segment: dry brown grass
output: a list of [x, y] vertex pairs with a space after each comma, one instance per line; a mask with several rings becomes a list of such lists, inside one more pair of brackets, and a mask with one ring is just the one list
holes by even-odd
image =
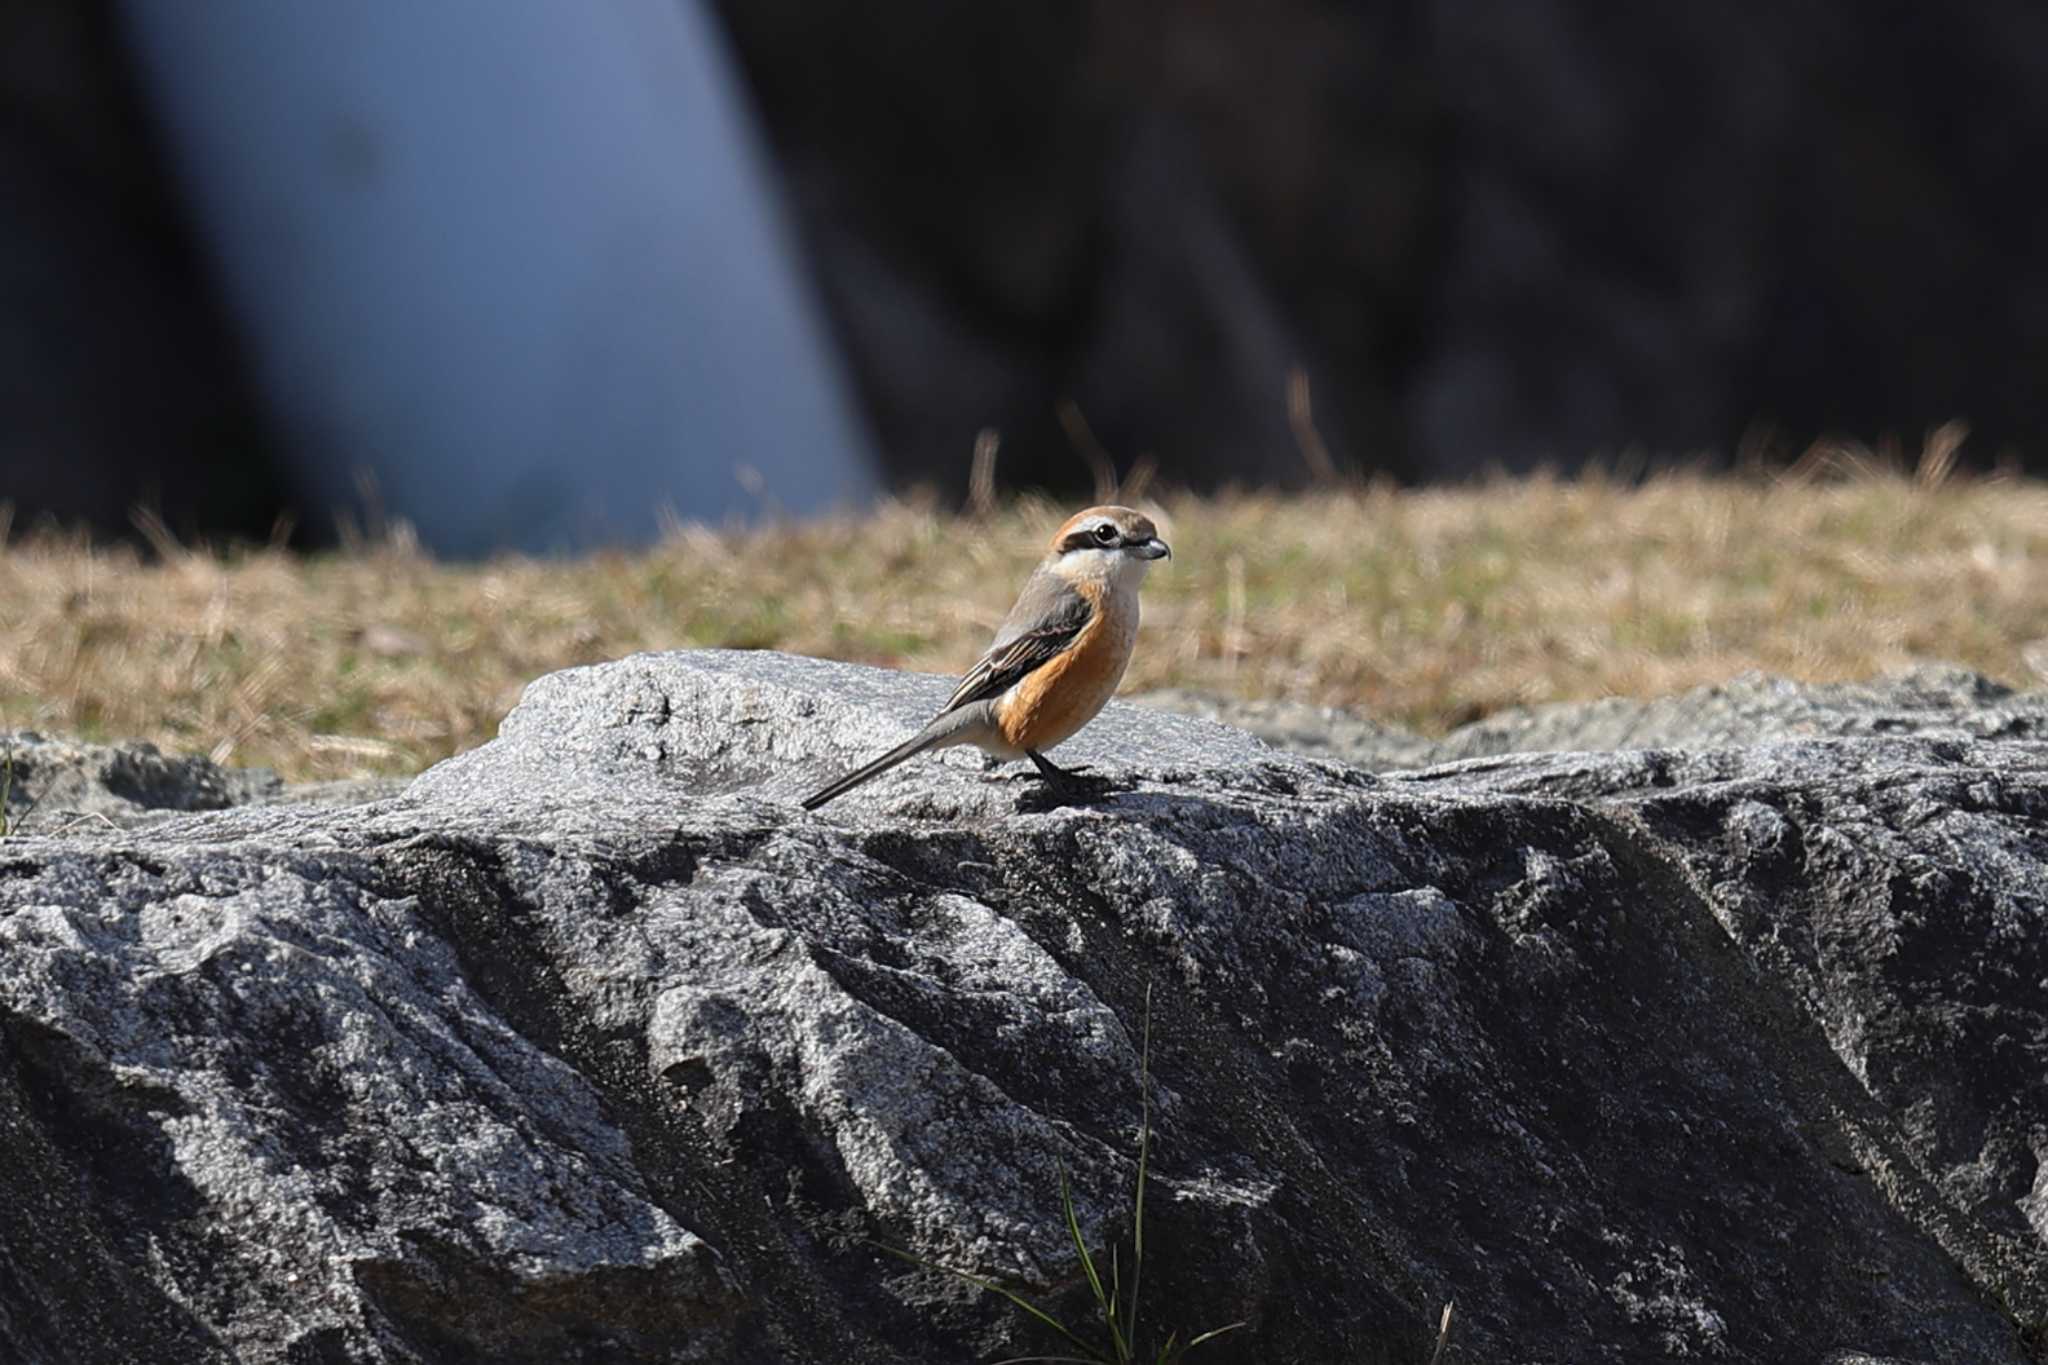
[[[1313, 497], [1170, 498], [1155, 509], [1177, 552], [1147, 586], [1147, 626], [1126, 690], [1168, 685], [1341, 704], [1431, 732], [1514, 703], [1669, 691], [1759, 668], [1811, 680], [1858, 678], [1924, 658], [1956, 661], [2021, 684], [2048, 665], [2048, 483], [1865, 475], [1822, 482], [1665, 476], [1641, 486], [1536, 480], [1449, 491], [1350, 490]], [[301, 779], [409, 771], [487, 738], [524, 683], [553, 668], [679, 645], [765, 646], [932, 671], [959, 671], [981, 649], [1062, 508], [1026, 500], [968, 524], [928, 504], [892, 504], [871, 516], [732, 533], [687, 528], [653, 551], [556, 562], [509, 558], [478, 566], [440, 564], [396, 544], [309, 560], [262, 549], [219, 555], [167, 549], [160, 562], [49, 538], [16, 540], [0, 552], [0, 724], [101, 737], [132, 736]]]

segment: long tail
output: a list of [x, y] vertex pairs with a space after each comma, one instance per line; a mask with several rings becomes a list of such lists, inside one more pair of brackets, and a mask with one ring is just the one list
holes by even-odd
[[873, 760], [835, 780], [803, 800], [801, 804], [804, 810], [814, 810], [852, 789], [870, 780], [947, 739], [947, 732], [929, 726], [925, 731]]

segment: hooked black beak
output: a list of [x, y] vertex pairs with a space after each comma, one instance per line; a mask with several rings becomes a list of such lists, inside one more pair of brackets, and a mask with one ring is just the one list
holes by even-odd
[[1138, 557], [1149, 560], [1172, 557], [1170, 547], [1156, 536], [1145, 541], [1132, 543], [1128, 548]]

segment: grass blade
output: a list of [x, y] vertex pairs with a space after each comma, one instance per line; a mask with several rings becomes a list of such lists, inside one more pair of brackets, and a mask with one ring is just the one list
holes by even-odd
[[1089, 1252], [1079, 1225], [1070, 1183], [1062, 1163], [1059, 1168], [1062, 1206], [1071, 1239], [1098, 1307], [1106, 1320], [1117, 1365], [1127, 1365], [1131, 1355], [1120, 1331], [1115, 1303], [1107, 1297], [1093, 1258]]
[[[880, 1242], [871, 1242], [873, 1246], [914, 1266], [952, 1276], [984, 1291], [998, 1294], [1017, 1308], [1053, 1330], [1078, 1349], [1090, 1353], [1081, 1365], [1121, 1365], [1121, 1362], [1107, 1362], [1084, 1340], [1028, 1299], [1000, 1284], [977, 1275], [933, 1262], [909, 1252]], [[1066, 1359], [1047, 1357], [1043, 1359]]]
[[1248, 1325], [1246, 1321], [1239, 1321], [1206, 1331], [1191, 1339], [1187, 1344], [1185, 1351], [1191, 1351], [1197, 1346], [1233, 1331], [1241, 1329]]
[[[1124, 1302], [1122, 1295], [1121, 1259], [1120, 1248], [1113, 1243], [1110, 1248], [1111, 1266], [1109, 1303], [1112, 1316], [1114, 1316], [1118, 1305]], [[1134, 1350], [1136, 1346], [1135, 1340], [1127, 1334], [1125, 1339]]]
[[1431, 1357], [1430, 1365], [1440, 1365], [1449, 1340], [1453, 1317], [1454, 1301], [1445, 1303], [1440, 1320], [1440, 1330], [1436, 1345]]
[[1150, 1121], [1149, 1053], [1152, 1000], [1152, 985], [1147, 981], [1141, 1030], [1141, 1119], [1136, 1183], [1133, 1208], [1133, 1263], [1131, 1292], [1129, 1297], [1124, 1336], [1134, 1347], [1137, 1339], [1139, 1292], [1143, 1266], [1144, 1248], [1143, 1222], [1145, 1189], [1149, 1155]]

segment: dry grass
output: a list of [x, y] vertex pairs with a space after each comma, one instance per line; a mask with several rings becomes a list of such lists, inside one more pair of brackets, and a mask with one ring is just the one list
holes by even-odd
[[[1812, 680], [1862, 677], [1918, 659], [1953, 660], [2021, 684], [2048, 666], [2048, 483], [1868, 474], [1824, 481], [1661, 477], [1642, 486], [1537, 480], [1450, 491], [1347, 490], [1314, 497], [1170, 498], [1155, 509], [1177, 551], [1147, 587], [1147, 626], [1126, 689], [1168, 685], [1341, 704], [1431, 732], [1514, 703], [1669, 691], [1759, 668]], [[740, 532], [684, 529], [654, 551], [554, 562], [509, 558], [474, 567], [437, 563], [398, 544], [310, 560], [259, 549], [219, 556], [163, 546], [160, 562], [50, 538], [15, 540], [0, 552], [0, 723], [95, 737], [133, 736], [302, 779], [408, 771], [486, 739], [527, 680], [553, 668], [677, 645], [765, 646], [932, 671], [959, 671], [983, 646], [1061, 509], [1027, 500], [968, 524], [930, 505], [892, 504], [872, 516]]]

